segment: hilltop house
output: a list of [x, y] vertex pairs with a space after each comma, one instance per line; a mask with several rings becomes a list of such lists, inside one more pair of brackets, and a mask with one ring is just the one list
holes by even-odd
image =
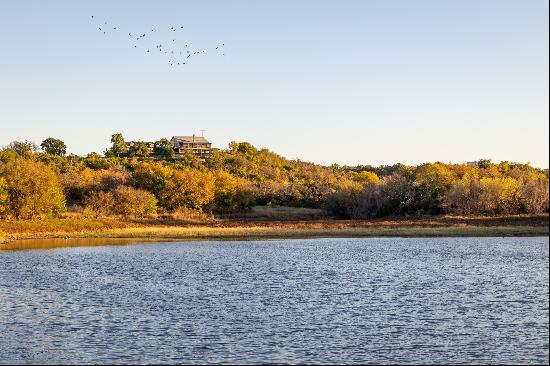
[[181, 155], [187, 151], [191, 151], [196, 155], [200, 157], [206, 157], [210, 156], [212, 150], [211, 143], [202, 136], [195, 136], [194, 134], [191, 136], [173, 136], [171, 140], [174, 145], [174, 150], [177, 155]]
[[[211, 143], [202, 136], [190, 135], [192, 136], [173, 136], [171, 140], [174, 146], [174, 151], [176, 158], [189, 151], [197, 156], [202, 158], [210, 156], [212, 150]], [[128, 141], [130, 142], [125, 142], [126, 150], [125, 156], [140, 156], [144, 157], [147, 156], [151, 157], [154, 156], [154, 152], [155, 142], [137, 141]]]

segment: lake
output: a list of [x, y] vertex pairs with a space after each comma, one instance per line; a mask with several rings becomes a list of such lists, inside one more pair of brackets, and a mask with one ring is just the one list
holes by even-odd
[[147, 243], [143, 244], [0, 251], [0, 363], [390, 363], [549, 363], [549, 309], [548, 305], [549, 255], [549, 237], [530, 238], [382, 238]]

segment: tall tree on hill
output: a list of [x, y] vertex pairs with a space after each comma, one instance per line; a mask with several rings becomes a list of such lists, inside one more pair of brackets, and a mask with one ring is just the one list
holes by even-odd
[[144, 157], [149, 155], [149, 147], [147, 143], [140, 141], [139, 141], [132, 144], [128, 151], [128, 155], [134, 157]]
[[112, 145], [111, 151], [118, 157], [127, 151], [127, 149], [123, 135], [121, 133], [117, 133], [112, 135], [111, 139]]
[[51, 137], [50, 137], [42, 141], [41, 145], [42, 150], [46, 153], [59, 156], [65, 156], [66, 154], [66, 146], [64, 142], [62, 140]]
[[174, 155], [174, 146], [173, 142], [165, 138], [164, 138], [154, 143], [154, 154], [165, 158], [172, 158]]

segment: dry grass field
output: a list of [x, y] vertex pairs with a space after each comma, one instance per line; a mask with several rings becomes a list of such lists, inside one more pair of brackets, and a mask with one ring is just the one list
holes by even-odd
[[90, 218], [75, 214], [66, 214], [58, 218], [42, 220], [0, 220], [0, 242], [10, 242], [25, 239], [62, 238], [96, 238], [191, 239], [227, 239], [272, 238], [327, 237], [396, 236], [524, 236], [548, 235], [549, 218], [547, 214], [530, 216], [525, 215], [490, 217], [432, 216], [426, 217], [398, 217], [367, 220], [344, 220], [324, 219], [292, 220], [286, 215], [284, 219], [279, 219], [275, 214], [272, 219], [252, 217], [237, 219], [224, 219], [204, 217], [199, 219], [184, 219], [170, 216], [132, 219], [111, 217], [103, 218]]

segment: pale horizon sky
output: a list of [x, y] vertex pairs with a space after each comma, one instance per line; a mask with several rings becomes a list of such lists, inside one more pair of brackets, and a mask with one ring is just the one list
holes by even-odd
[[[121, 131], [127, 140], [156, 140], [166, 137], [204, 133], [215, 147], [225, 148], [231, 140], [247, 141], [292, 159], [298, 158], [322, 164], [417, 164], [436, 161], [460, 163], [488, 157], [494, 161], [509, 160], [549, 168], [548, 2], [543, 0], [387, 1], [157, 1], [28, 1], [0, 2], [0, 147], [14, 140], [28, 139], [38, 143], [50, 136], [64, 140], [70, 153], [83, 154], [108, 148], [111, 134]], [[210, 53], [194, 59], [185, 67], [173, 68], [157, 53], [133, 48], [125, 32], [140, 33], [156, 28], [161, 39], [173, 38], [168, 27], [183, 25], [176, 42], [208, 49], [225, 42], [225, 56]], [[96, 20], [118, 26], [118, 31], [104, 35], [98, 31]]]

